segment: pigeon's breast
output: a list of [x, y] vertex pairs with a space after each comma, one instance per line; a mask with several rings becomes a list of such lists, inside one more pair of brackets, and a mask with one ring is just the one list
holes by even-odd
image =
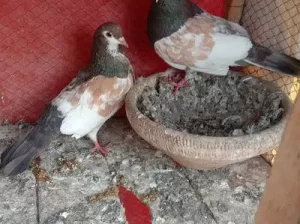
[[214, 38], [214, 23], [215, 23], [214, 19], [204, 14], [188, 19], [186, 22], [179, 30], [171, 35], [160, 40], [156, 42], [154, 46], [156, 51], [166, 62], [170, 62], [176, 64], [188, 67], [195, 67], [198, 62], [201, 61], [203, 62], [207, 60], [215, 45]]
[[110, 78], [102, 76], [95, 77], [87, 83], [86, 91], [90, 93], [91, 99], [89, 105], [91, 109], [93, 108], [97, 110], [100, 116], [104, 117], [111, 116], [117, 110], [121, 107], [124, 101], [126, 95], [129, 90], [133, 84], [132, 77], [133, 76], [129, 75], [125, 78], [120, 78], [116, 77]]
[[95, 77], [91, 79], [85, 83], [77, 87], [71, 91], [66, 91], [57, 98], [53, 103], [58, 106], [60, 110], [66, 116], [69, 112], [78, 107], [80, 107], [95, 111], [102, 117], [109, 117], [113, 115], [122, 105], [126, 94], [133, 85], [133, 79], [131, 73], [124, 78], [114, 77], [109, 77], [100, 75]]

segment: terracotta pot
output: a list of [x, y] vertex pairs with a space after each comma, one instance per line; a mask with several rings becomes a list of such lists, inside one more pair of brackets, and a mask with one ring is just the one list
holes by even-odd
[[180, 164], [186, 167], [201, 170], [206, 170], [219, 168], [231, 164], [243, 161], [248, 159], [265, 153], [279, 146], [292, 106], [290, 99], [277, 87], [270, 83], [263, 81], [268, 86], [282, 92], [284, 96], [283, 104], [285, 111], [280, 122], [270, 128], [254, 134], [235, 137], [219, 137], [203, 136], [185, 133], [170, 129], [161, 124], [156, 123], [145, 116], [139, 111], [136, 105], [138, 99], [146, 86], [154, 86], [158, 77], [163, 75], [163, 73], [159, 73], [150, 77], [138, 81], [134, 87], [127, 94], [125, 106], [128, 119], [136, 133], [153, 146], [171, 157]]

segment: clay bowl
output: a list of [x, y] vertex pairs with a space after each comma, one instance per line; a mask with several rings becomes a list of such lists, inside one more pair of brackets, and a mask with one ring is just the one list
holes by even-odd
[[[134, 87], [127, 94], [125, 107], [128, 119], [131, 125], [137, 134], [153, 146], [166, 154], [185, 167], [201, 170], [207, 170], [214, 169], [226, 166], [230, 164], [237, 163], [265, 153], [279, 146], [292, 106], [292, 103], [285, 93], [283, 103], [285, 111], [279, 123], [265, 130], [254, 134], [248, 135], [229, 137], [217, 137], [203, 136], [186, 133], [181, 132], [167, 128], [162, 124], [156, 123], [145, 116], [140, 112], [136, 105], [139, 97], [146, 86], [154, 86], [158, 77], [163, 75], [163, 73], [158, 73], [148, 78], [138, 81]], [[265, 82], [271, 88], [275, 88], [277, 92], [282, 90], [270, 83]]]

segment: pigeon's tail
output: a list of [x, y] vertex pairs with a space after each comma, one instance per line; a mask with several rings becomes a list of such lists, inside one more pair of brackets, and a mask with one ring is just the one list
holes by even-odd
[[35, 157], [48, 146], [52, 139], [56, 137], [59, 133], [60, 127], [62, 121], [62, 117], [60, 113], [55, 106], [49, 106], [46, 110], [41, 118], [29, 133], [23, 138], [15, 144], [4, 151], [1, 156], [1, 161], [0, 168], [5, 176], [12, 176], [21, 173], [27, 169], [30, 162]]
[[257, 66], [262, 67], [269, 70], [295, 76], [300, 76], [300, 60], [298, 60], [285, 54], [272, 51], [269, 49], [259, 45], [255, 44], [254, 44], [252, 48], [251, 48], [247, 57], [244, 61]]

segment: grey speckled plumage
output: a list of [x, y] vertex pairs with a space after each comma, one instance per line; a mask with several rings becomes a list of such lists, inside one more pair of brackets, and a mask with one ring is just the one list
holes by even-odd
[[183, 26], [187, 19], [199, 14], [203, 13], [204, 11], [191, 2], [183, 0], [177, 0], [178, 4], [174, 4], [170, 1], [160, 1], [156, 4], [156, 0], [152, 0], [152, 4], [148, 16], [148, 20], [147, 33], [150, 40], [152, 44], [161, 39], [165, 37], [170, 35], [178, 30], [182, 26]]
[[[110, 54], [109, 54], [105, 48], [107, 47], [106, 40], [102, 33], [105, 30], [109, 31], [115, 35], [113, 36], [117, 39], [123, 36], [120, 26], [116, 26], [112, 23], [106, 23], [96, 30], [94, 37], [92, 56], [91, 62], [87, 69], [94, 74], [104, 74], [107, 76], [112, 77], [116, 76], [122, 78], [126, 77], [126, 73], [123, 72], [128, 70], [131, 65], [129, 61], [125, 59], [114, 57]], [[121, 46], [118, 46], [118, 50], [124, 55], [124, 52]]]

